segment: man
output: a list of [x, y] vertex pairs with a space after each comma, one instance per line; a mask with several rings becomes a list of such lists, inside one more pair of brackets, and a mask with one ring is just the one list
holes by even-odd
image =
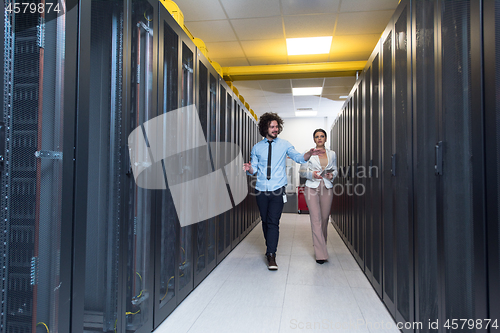
[[295, 150], [295, 149], [288, 141], [276, 138], [283, 128], [283, 120], [275, 113], [266, 113], [261, 116], [258, 124], [260, 134], [265, 138], [253, 146], [251, 153], [251, 163], [244, 163], [243, 169], [250, 175], [257, 173], [256, 192], [256, 200], [261, 216], [263, 232], [267, 247], [266, 254], [269, 270], [277, 270], [276, 257], [276, 253], [279, 236], [279, 222], [286, 197], [285, 188], [287, 184], [286, 165], [286, 155], [296, 162], [301, 164], [306, 163], [312, 155], [318, 155], [323, 150], [313, 148], [303, 155]]

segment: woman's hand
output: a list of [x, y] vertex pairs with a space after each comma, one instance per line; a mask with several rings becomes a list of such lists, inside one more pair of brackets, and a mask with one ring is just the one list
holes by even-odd
[[331, 181], [333, 180], [333, 173], [327, 173], [325, 174], [325, 178], [326, 178]]
[[312, 175], [314, 179], [322, 179], [322, 177], [320, 175], [321, 172], [319, 171], [313, 171]]

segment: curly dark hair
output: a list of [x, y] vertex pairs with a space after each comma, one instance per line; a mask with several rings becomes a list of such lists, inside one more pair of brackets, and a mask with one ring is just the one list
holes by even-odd
[[260, 134], [264, 137], [267, 135], [270, 122], [275, 121], [277, 121], [278, 125], [278, 135], [283, 129], [284, 120], [276, 113], [268, 112], [260, 116], [259, 122], [258, 125]]

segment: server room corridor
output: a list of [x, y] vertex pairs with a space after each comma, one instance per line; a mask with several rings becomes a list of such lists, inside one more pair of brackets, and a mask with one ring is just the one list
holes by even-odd
[[153, 333], [175, 333], [235, 333], [276, 333], [312, 331], [325, 332], [399, 332], [394, 321], [330, 222], [328, 232], [329, 261], [322, 265], [317, 264], [314, 259], [309, 215], [290, 214], [284, 213], [280, 222], [280, 236], [277, 255], [278, 271], [268, 271], [265, 259], [265, 246], [260, 222], [241, 242], [172, 313]]

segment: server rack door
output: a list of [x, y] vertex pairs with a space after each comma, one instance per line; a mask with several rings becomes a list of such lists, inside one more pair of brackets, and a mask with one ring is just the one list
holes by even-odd
[[[179, 259], [180, 255], [179, 240], [179, 221], [169, 185], [166, 181], [166, 189], [159, 192], [156, 198], [158, 208], [155, 241], [155, 317], [154, 327], [157, 327], [173, 310], [178, 303], [177, 296], [179, 277]], [[180, 37], [181, 30], [171, 16], [163, 6], [159, 4], [160, 16], [158, 33], [159, 45], [158, 54], [159, 58], [158, 65], [158, 114], [164, 114], [179, 109], [180, 71]], [[175, 140], [170, 132], [168, 140]]]
[[[198, 115], [203, 132], [204, 139], [208, 142], [211, 122], [209, 111], [209, 89], [208, 66], [210, 66], [207, 60], [202, 58], [201, 52], [197, 50], [198, 55], [197, 60], [197, 78], [196, 82], [197, 94], [197, 107]], [[194, 269], [194, 286], [198, 285], [207, 273], [206, 265], [207, 255], [207, 235], [206, 231], [209, 220], [214, 221], [210, 219], [196, 223], [193, 227], [194, 235], [193, 251], [194, 259], [193, 265]], [[199, 156], [199, 168], [203, 175], [213, 172], [213, 162], [210, 154], [209, 145], [206, 145], [204, 157]], [[195, 201], [196, 207], [205, 207], [209, 197], [201, 195]]]
[[380, 87], [379, 62], [380, 56], [378, 53], [373, 60], [372, 65], [372, 88], [371, 112], [370, 119], [371, 123], [370, 158], [368, 166], [367, 175], [370, 186], [371, 217], [372, 223], [372, 271], [373, 277], [372, 284], [379, 295], [382, 296], [381, 266], [382, 256], [381, 204], [380, 195], [380, 179], [379, 175], [380, 159], [380, 111], [379, 85]]
[[[234, 142], [235, 130], [234, 121], [235, 123], [235, 114], [233, 110], [233, 94], [228, 90], [226, 101], [226, 110], [227, 120], [226, 124], [227, 128], [226, 139], [227, 142]], [[232, 247], [232, 237], [234, 228], [235, 220], [234, 215], [235, 209], [234, 207], [231, 211], [227, 212], [226, 219], [225, 245], [225, 247], [229, 252]], [[230, 160], [234, 160], [235, 156], [232, 156], [232, 152], [230, 152]]]
[[410, 21], [409, 16], [410, 10], [408, 2], [401, 7], [401, 12], [397, 17], [395, 24], [395, 107], [393, 127], [395, 140], [393, 143], [395, 168], [393, 172], [394, 216], [396, 231], [395, 237], [397, 258], [396, 267], [396, 306], [397, 310], [396, 321], [407, 322], [413, 322], [413, 253], [413, 226], [410, 200], [412, 159], [411, 132], [411, 105], [409, 101], [411, 96], [410, 73], [411, 41], [408, 37]]
[[[218, 82], [218, 75], [212, 67], [209, 73], [209, 118], [210, 122], [209, 137], [209, 142], [219, 142], [221, 141], [219, 137], [220, 133], [220, 122], [219, 113], [217, 112]], [[216, 227], [220, 216], [210, 218], [207, 224], [207, 271], [209, 272], [216, 266], [216, 243], [217, 239], [216, 234]], [[215, 145], [216, 149], [211, 151], [212, 160], [220, 160], [222, 152], [219, 150], [219, 146]]]
[[83, 274], [75, 273], [74, 284], [76, 289], [84, 290], [83, 300], [77, 297], [73, 299], [74, 308], [79, 308], [80, 313], [72, 319], [74, 330], [86, 332], [113, 332], [121, 329], [125, 313], [119, 313], [118, 308], [121, 298], [119, 280], [120, 272], [119, 268], [123, 219], [123, 197], [125, 176], [123, 148], [124, 144], [123, 109], [123, 70], [124, 6], [122, 1], [111, 1], [105, 2], [94, 0], [81, 4], [81, 39], [87, 41], [88, 45], [82, 45], [82, 49], [89, 54], [81, 54], [79, 98], [81, 102], [78, 127], [77, 166], [77, 188], [75, 201], [78, 205], [75, 224], [84, 228], [76, 233], [86, 235], [76, 239], [75, 248], [75, 266], [82, 266]]
[[500, 318], [500, 300], [497, 296], [500, 292], [500, 286], [497, 282], [500, 278], [500, 236], [499, 217], [500, 197], [499, 193], [500, 185], [500, 100], [499, 96], [500, 78], [500, 5], [499, 1], [487, 0], [484, 6], [484, 40], [485, 68], [490, 69], [485, 72], [485, 137], [489, 139], [485, 142], [486, 184], [486, 195], [488, 240], [489, 302], [489, 311], [488, 318]]
[[364, 99], [363, 118], [362, 133], [363, 137], [362, 146], [362, 163], [364, 170], [362, 177], [366, 193], [363, 197], [363, 204], [362, 209], [364, 217], [364, 223], [365, 227], [364, 232], [365, 246], [364, 251], [364, 256], [365, 272], [371, 281], [373, 278], [372, 273], [373, 265], [372, 261], [373, 245], [373, 232], [371, 206], [372, 205], [371, 188], [367, 172], [370, 162], [371, 132], [370, 130], [371, 126], [371, 93], [372, 69], [370, 66], [366, 71], [364, 77]]
[[394, 89], [393, 80], [393, 35], [392, 22], [383, 37], [382, 56], [382, 64], [383, 82], [381, 122], [382, 128], [382, 158], [381, 165], [382, 187], [382, 209], [383, 231], [383, 300], [393, 317], [395, 317], [395, 252], [393, 210], [392, 175], [392, 162], [393, 100]]
[[[72, 165], [74, 115], [74, 100], [68, 100], [75, 90], [74, 73], [70, 81], [68, 74], [74, 69], [76, 54], [71, 50], [75, 46], [70, 29], [76, 30], [76, 24], [67, 18], [75, 16], [67, 12], [72, 8], [58, 7], [59, 12], [51, 11], [15, 14], [12, 10], [13, 1], [2, 2], [4, 48], [2, 53], [4, 62], [3, 100], [0, 141], [2, 160], [0, 174], [1, 211], [0, 232], [0, 276], [2, 287], [0, 293], [0, 328], [1, 332], [35, 332], [41, 330], [68, 330], [69, 311], [60, 307], [60, 299], [68, 299], [71, 295], [63, 293], [70, 284], [63, 276], [64, 265], [71, 265], [71, 259], [67, 262], [62, 260], [68, 250], [63, 245], [71, 242], [72, 215], [63, 215], [65, 209], [71, 211], [73, 206]], [[71, 166], [71, 173], [66, 175], [67, 165]], [[39, 34], [44, 34], [46, 39], [39, 39]]]
[[[415, 183], [414, 194], [415, 268], [415, 320], [419, 322], [429, 321], [434, 322], [438, 319], [438, 293], [437, 232], [438, 228], [436, 191], [437, 185], [435, 171], [435, 146], [438, 141], [437, 134], [438, 115], [436, 103], [435, 32], [435, 3], [429, 2], [414, 2], [413, 19], [414, 24], [412, 57], [419, 60], [413, 62], [413, 108], [414, 112], [413, 135], [413, 148], [414, 159], [413, 166]], [[428, 332], [435, 331], [425, 325], [420, 332]]]
[[[366, 90], [364, 82], [364, 77], [361, 77], [358, 83], [358, 98], [359, 96], [358, 108], [358, 161], [363, 168], [363, 144], [364, 136], [363, 131], [364, 113], [363, 113], [365, 94]], [[360, 196], [358, 203], [359, 203], [358, 210], [359, 217], [358, 221], [359, 243], [359, 248], [358, 252], [359, 258], [358, 264], [363, 268], [365, 264], [365, 218], [364, 204], [365, 196]], [[358, 172], [357, 178], [360, 178], [360, 184], [365, 185], [365, 180], [364, 175]]]
[[[353, 188], [359, 188], [360, 181], [358, 175], [359, 168], [358, 153], [358, 117], [359, 113], [358, 106], [358, 92], [356, 88], [352, 96], [353, 105], [352, 120], [352, 154], [353, 166], [352, 164], [353, 172]], [[352, 252], [357, 262], [359, 262], [359, 257], [358, 253], [359, 249], [359, 243], [360, 239], [359, 234], [359, 224], [358, 226], [359, 216], [358, 210], [359, 206], [359, 195], [355, 195], [353, 198], [352, 215], [352, 221], [353, 237], [352, 246], [354, 251]]]
[[[179, 297], [178, 302], [186, 297], [193, 288], [193, 245], [194, 225], [180, 227], [179, 237], [180, 235], [180, 247], [178, 271], [179, 276], [178, 295]], [[194, 80], [195, 48], [193, 43], [184, 36], [181, 39], [181, 68], [180, 73], [181, 83], [180, 88], [181, 90], [180, 95], [181, 107], [191, 106], [194, 102]], [[197, 162], [196, 150], [192, 150], [186, 153], [187, 159], [194, 162], [190, 167], [194, 170], [198, 167]], [[186, 133], [186, 139], [195, 142], [200, 134], [193, 131], [190, 133]], [[181, 118], [180, 122], [184, 124], [192, 122], [188, 115], [187, 117]], [[192, 201], [192, 198], [185, 197], [181, 200], [186, 203]]]
[[[363, 176], [362, 172], [363, 168], [362, 163], [362, 117], [363, 99], [362, 101], [363, 93], [363, 84], [360, 82], [358, 82], [356, 92], [357, 97], [356, 130], [356, 158], [357, 166], [356, 173], [357, 183], [364, 188], [362, 176]], [[356, 259], [360, 267], [364, 267], [364, 260], [362, 255], [363, 251], [364, 243], [364, 228], [362, 207], [363, 203], [363, 197], [359, 196], [361, 197], [357, 197], [356, 205], [357, 221], [357, 236]]]
[[[348, 172], [348, 176], [349, 188], [353, 189], [353, 174], [352, 169], [353, 165], [352, 160], [353, 155], [352, 154], [352, 106], [353, 102], [351, 97], [346, 106], [346, 159]], [[349, 192], [347, 199], [347, 215], [346, 236], [348, 241], [352, 249], [353, 241], [353, 235], [352, 228], [353, 214], [352, 205], [354, 192]]]
[[[482, 130], [477, 130], [477, 121], [481, 119], [481, 99], [477, 100], [477, 96], [482, 94], [475, 89], [481, 85], [480, 63], [481, 57], [479, 48], [471, 48], [472, 43], [477, 43], [481, 36], [476, 25], [480, 18], [479, 1], [454, 1], [450, 3], [443, 0], [440, 4], [441, 40], [439, 51], [441, 57], [440, 70], [442, 77], [441, 87], [442, 93], [441, 123], [439, 138], [443, 147], [442, 155], [443, 159], [440, 194], [440, 204], [442, 227], [442, 239], [438, 242], [441, 246], [444, 261], [438, 263], [443, 269], [443, 293], [445, 304], [443, 318], [482, 318], [485, 299], [483, 295], [485, 268], [482, 264], [485, 254], [482, 250], [484, 229], [483, 224], [482, 193], [475, 190], [481, 188], [483, 171], [481, 148], [474, 149], [483, 136]], [[479, 200], [479, 213], [476, 207]]]
[[[235, 95], [234, 103], [234, 107], [232, 111], [232, 118], [233, 143], [241, 147], [240, 144], [240, 106], [237, 101], [237, 97]], [[242, 205], [237, 205], [233, 210], [232, 232], [232, 236], [231, 245], [233, 249], [239, 242], [240, 238], [241, 229], [240, 206]], [[236, 156], [231, 156], [232, 161]]]
[[[126, 211], [125, 224], [127, 228], [127, 234], [123, 236], [126, 253], [126, 282], [124, 311], [126, 316], [124, 332], [148, 332], [152, 330], [153, 324], [153, 280], [154, 264], [152, 255], [154, 247], [152, 228], [154, 218], [153, 205], [153, 192], [137, 185], [133, 177], [129, 177], [124, 185], [125, 189]], [[157, 45], [154, 32], [158, 30], [157, 7], [148, 1], [133, 1], [129, 15], [130, 51], [130, 66], [129, 71], [136, 74], [130, 76], [130, 112], [126, 121], [128, 125], [126, 132], [130, 133], [157, 115], [156, 104], [156, 77]], [[144, 156], [144, 163], [151, 162], [148, 156]], [[132, 151], [138, 151], [139, 147], [128, 147]]]
[[[225, 239], [228, 232], [226, 230], [226, 226], [230, 227], [229, 223], [229, 219], [230, 211], [222, 213], [218, 218], [217, 227], [217, 263], [221, 262], [224, 257], [228, 254], [228, 248], [225, 244]], [[227, 142], [230, 137], [230, 132], [228, 133], [227, 119], [228, 117], [226, 99], [226, 88], [221, 81], [219, 91], [220, 98], [219, 99], [219, 138], [220, 142]], [[225, 149], [219, 153], [222, 154], [224, 161], [229, 160], [230, 151], [224, 148]]]

